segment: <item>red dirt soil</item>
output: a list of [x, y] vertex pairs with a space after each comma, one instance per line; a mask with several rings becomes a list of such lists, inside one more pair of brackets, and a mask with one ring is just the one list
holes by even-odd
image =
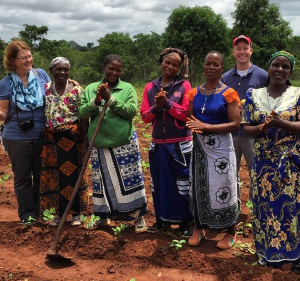
[[[152, 280], [175, 281], [204, 280], [211, 281], [228, 280], [232, 281], [243, 280], [262, 280], [266, 281], [275, 280], [300, 280], [300, 277], [291, 272], [289, 266], [285, 266], [282, 270], [269, 268], [255, 264], [256, 256], [246, 251], [247, 247], [237, 247], [224, 251], [217, 249], [216, 244], [222, 235], [222, 233], [206, 230], [207, 238], [197, 247], [191, 247], [186, 244], [178, 251], [169, 247], [173, 238], [163, 234], [152, 234], [148, 233], [136, 234], [132, 223], [124, 230], [121, 237], [115, 238], [112, 228], [121, 222], [114, 222], [110, 225], [99, 230], [88, 231], [82, 228], [72, 228], [68, 220], [64, 226], [59, 245], [59, 254], [73, 258], [68, 262], [46, 260], [46, 254], [54, 237], [56, 228], [50, 228], [44, 223], [26, 227], [20, 224], [17, 214], [17, 204], [13, 187], [13, 176], [6, 153], [0, 148], [0, 178], [8, 174], [12, 176], [2, 184], [0, 179], [0, 280], [45, 281], [56, 280], [65, 281], [82, 280], [86, 281], [99, 280], [125, 280], [145, 281]], [[243, 163], [241, 173], [241, 179], [243, 183], [241, 188], [242, 206], [240, 221], [245, 223], [250, 221], [249, 210], [245, 205], [249, 192], [249, 179], [245, 164]], [[147, 148], [150, 142], [146, 134], [151, 134], [151, 128], [140, 122], [136, 122], [143, 161], [148, 162]], [[144, 175], [149, 207], [149, 211], [145, 218], [148, 225], [152, 225], [155, 219], [151, 195], [150, 184], [149, 168], [145, 168]], [[238, 236], [238, 240], [245, 245], [250, 245], [252, 241], [251, 229], [245, 228]]]

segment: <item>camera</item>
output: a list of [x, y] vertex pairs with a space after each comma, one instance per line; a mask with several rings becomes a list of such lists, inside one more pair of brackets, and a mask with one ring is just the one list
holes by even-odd
[[22, 122], [18, 123], [19, 127], [22, 131], [25, 131], [30, 129], [35, 126], [33, 118], [30, 118]]

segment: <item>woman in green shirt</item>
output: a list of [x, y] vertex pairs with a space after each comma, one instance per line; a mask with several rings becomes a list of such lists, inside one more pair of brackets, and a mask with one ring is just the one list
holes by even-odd
[[110, 224], [110, 218], [117, 220], [135, 220], [135, 230], [138, 234], [147, 230], [143, 216], [147, 211], [147, 206], [144, 185], [139, 147], [136, 132], [132, 121], [137, 111], [137, 96], [134, 87], [130, 84], [125, 82], [120, 79], [123, 67], [123, 60], [117, 55], [112, 54], [105, 57], [103, 65], [104, 77], [101, 81], [93, 83], [87, 86], [82, 96], [79, 112], [81, 118], [90, 118], [90, 123], [88, 133], [88, 137], [90, 141], [95, 129], [105, 102], [107, 107], [99, 132], [95, 140], [94, 146], [91, 153], [93, 186], [93, 200], [94, 214], [100, 216], [101, 220], [94, 223], [91, 229]]

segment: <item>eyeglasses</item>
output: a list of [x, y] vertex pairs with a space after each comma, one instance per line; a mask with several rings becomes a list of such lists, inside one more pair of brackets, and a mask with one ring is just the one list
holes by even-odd
[[29, 56], [17, 57], [14, 59], [18, 59], [25, 60], [33, 58], [32, 57], [32, 55], [27, 55]]

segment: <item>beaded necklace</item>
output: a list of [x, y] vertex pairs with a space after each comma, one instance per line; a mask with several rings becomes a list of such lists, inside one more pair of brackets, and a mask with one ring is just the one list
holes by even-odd
[[174, 83], [174, 80], [168, 83], [163, 83], [165, 82], [161, 81], [161, 86], [164, 88], [166, 88], [170, 86]]

